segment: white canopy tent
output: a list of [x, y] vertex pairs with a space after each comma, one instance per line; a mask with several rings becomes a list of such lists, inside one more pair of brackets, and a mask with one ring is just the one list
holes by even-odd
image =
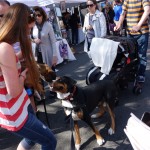
[[[65, 1], [66, 5], [68, 3], [82, 3], [88, 1], [86, 0], [7, 0], [12, 4], [19, 2], [23, 3], [29, 6], [38, 6], [36, 5], [41, 6], [45, 6], [53, 4], [57, 4], [63, 1]], [[96, 0], [99, 1], [101, 0]]]
[[53, 4], [53, 0], [7, 0], [11, 3], [9, 4], [19, 3], [17, 2], [23, 3], [29, 6], [46, 6], [52, 4]]
[[19, 2], [23, 3], [29, 6], [38, 6], [36, 5], [41, 6], [47, 6], [48, 5], [60, 3], [61, 1], [65, 1], [65, 3], [82, 3], [87, 1], [85, 0], [7, 0], [12, 4]]

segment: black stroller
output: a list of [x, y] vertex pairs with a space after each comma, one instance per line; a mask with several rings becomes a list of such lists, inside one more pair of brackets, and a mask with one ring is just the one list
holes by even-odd
[[[118, 88], [124, 89], [128, 87], [128, 83], [130, 82], [134, 82], [136, 78], [136, 74], [138, 69], [139, 60], [137, 47], [137, 43], [134, 39], [125, 37], [111, 36], [106, 36], [105, 38], [118, 42], [120, 42], [119, 46], [118, 47], [117, 54], [113, 64], [110, 72], [109, 75], [104, 75], [101, 71], [101, 67], [94, 66], [91, 68], [89, 70], [86, 76], [86, 84], [88, 85], [98, 80], [109, 79], [114, 80]], [[136, 94], [139, 94], [141, 89], [137, 88], [132, 91]]]

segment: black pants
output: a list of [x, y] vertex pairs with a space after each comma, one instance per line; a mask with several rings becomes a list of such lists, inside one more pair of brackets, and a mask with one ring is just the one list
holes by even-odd
[[78, 28], [76, 29], [72, 29], [72, 44], [78, 44]]
[[88, 41], [88, 51], [90, 51], [91, 42]]
[[37, 54], [37, 63], [41, 63], [42, 65], [43, 61], [42, 54], [43, 53], [39, 52]]

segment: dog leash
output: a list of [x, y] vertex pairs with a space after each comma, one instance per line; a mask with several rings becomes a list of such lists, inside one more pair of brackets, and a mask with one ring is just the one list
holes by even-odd
[[49, 82], [46, 81], [44, 75], [43, 77], [40, 73], [40, 78], [49, 85], [48, 86], [48, 87], [51, 92], [51, 86], [50, 88]]
[[[71, 139], [70, 150], [75, 150], [75, 143], [73, 134], [74, 128], [74, 122], [72, 116], [72, 110], [71, 108], [71, 113], [69, 118], [67, 119], [70, 119], [70, 123], [71, 133]], [[49, 83], [45, 80], [44, 75], [43, 77], [40, 73], [40, 78], [46, 82], [47, 83]], [[76, 87], [74, 87], [74, 90], [73, 95], [76, 89]], [[50, 85], [48, 84], [49, 89], [51, 89]], [[71, 96], [73, 96], [72, 94]]]
[[70, 121], [71, 135], [71, 141], [70, 150], [75, 150], [75, 143], [73, 134], [74, 128], [74, 122], [72, 116], [72, 109], [71, 112], [70, 117]]

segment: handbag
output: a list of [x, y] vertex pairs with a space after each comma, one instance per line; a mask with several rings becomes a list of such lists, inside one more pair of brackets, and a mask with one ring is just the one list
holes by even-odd
[[59, 48], [60, 56], [64, 59], [68, 59], [68, 49], [67, 44], [63, 42], [63, 39], [59, 44]]
[[110, 31], [114, 31], [114, 27], [116, 26], [115, 23], [109, 23], [109, 29]]
[[107, 13], [106, 11], [105, 14], [108, 25], [109, 31], [112, 31], [113, 33], [114, 29], [114, 28], [116, 25], [114, 22], [110, 23], [110, 18], [108, 14]]

